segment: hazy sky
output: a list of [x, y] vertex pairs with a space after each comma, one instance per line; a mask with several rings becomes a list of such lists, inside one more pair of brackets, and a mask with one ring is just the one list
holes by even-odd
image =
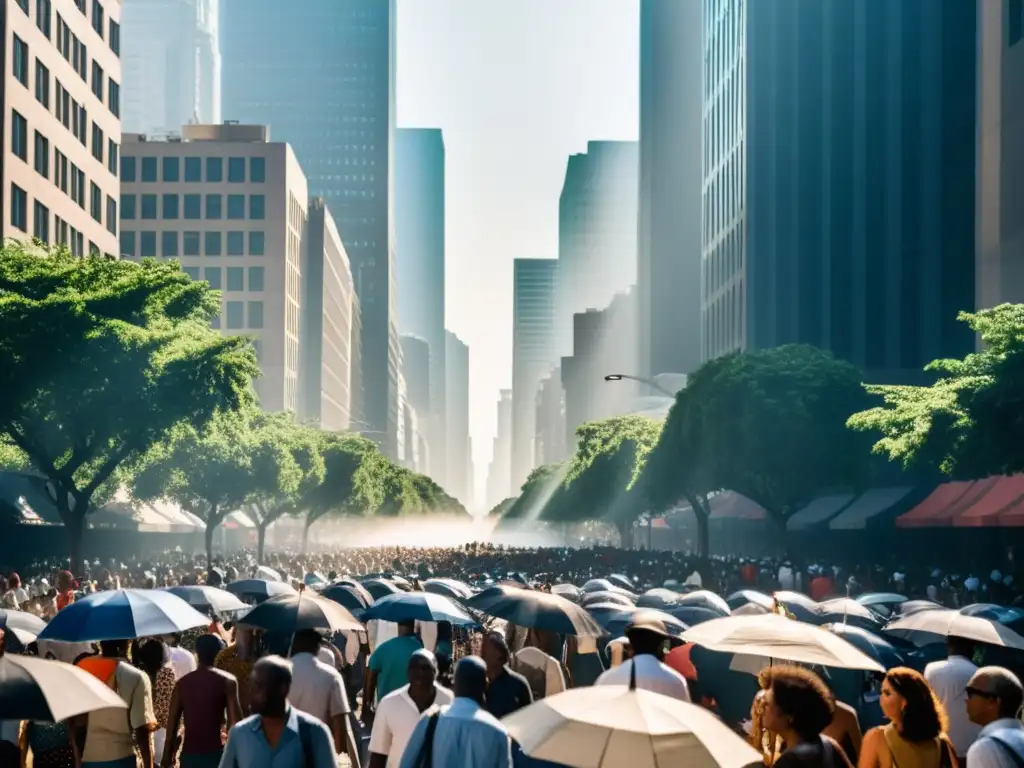
[[511, 386], [512, 315], [512, 261], [518, 257], [556, 258], [558, 241], [558, 199], [569, 154], [582, 151], [589, 139], [636, 140], [638, 132], [638, 0], [398, 0], [398, 125], [405, 127], [441, 127], [446, 145], [446, 326], [470, 346], [470, 415], [478, 498], [482, 498], [495, 434], [498, 391]]

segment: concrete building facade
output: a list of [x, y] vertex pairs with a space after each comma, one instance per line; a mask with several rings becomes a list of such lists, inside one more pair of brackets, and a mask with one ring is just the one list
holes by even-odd
[[491, 509], [503, 500], [518, 493], [518, 488], [512, 489], [510, 480], [512, 408], [513, 398], [511, 389], [501, 389], [497, 405], [497, 429], [492, 444], [492, 457], [488, 470], [485, 504], [487, 509]]
[[538, 465], [549, 464], [563, 461], [567, 459], [565, 415], [565, 395], [562, 383], [560, 368], [555, 368], [542, 379], [537, 393], [536, 416], [536, 461]]
[[559, 262], [555, 259], [535, 259], [521, 258], [514, 261], [513, 330], [513, 398], [511, 431], [510, 488], [519, 488], [535, 465], [535, 419], [537, 391], [541, 381], [556, 364], [556, 298]]
[[469, 430], [469, 347], [450, 331], [445, 330], [446, 348], [446, 444], [447, 448], [445, 482], [446, 491], [469, 507], [472, 503], [470, 496], [470, 478], [471, 464]]
[[289, 145], [272, 141], [265, 126], [229, 125], [211, 126], [191, 125], [182, 127], [182, 141], [147, 141], [134, 134], [123, 135], [120, 252], [127, 258], [157, 257], [180, 260], [184, 272], [222, 292], [222, 312], [214, 324], [226, 333], [254, 336], [263, 376], [255, 383], [261, 406], [267, 411], [299, 411], [300, 344], [302, 305], [302, 288], [308, 193], [305, 176]]
[[702, 238], [701, 221], [702, 169], [703, 37], [703, 2], [678, 2], [674, 0], [640, 0], [639, 188], [637, 262], [637, 290], [640, 374], [648, 378], [667, 371], [692, 372], [701, 364], [701, 260]]
[[2, 237], [26, 240], [36, 237], [47, 243], [65, 245], [76, 255], [91, 253], [117, 254], [119, 180], [118, 176], [121, 135], [121, 1], [113, 0], [2, 0], [4, 43], [2, 102], [4, 134], [0, 165], [3, 204]]
[[704, 0], [703, 350], [705, 357], [796, 342], [818, 345], [857, 365], [870, 381], [913, 382], [931, 359], [963, 355], [973, 347], [973, 335], [955, 316], [974, 307], [976, 4], [952, 2], [816, 2]]
[[1010, 0], [1005, 3], [978, 2], [978, 111], [976, 252], [977, 256], [977, 304], [979, 308], [991, 307], [1007, 302], [1024, 303], [1024, 140], [1024, 1]]
[[402, 356], [402, 370], [407, 385], [409, 402], [422, 420], [430, 413], [432, 394], [430, 373], [431, 359], [431, 348], [425, 339], [409, 334], [403, 334], [401, 338]]
[[151, 137], [178, 133], [181, 126], [189, 123], [216, 124], [221, 122], [221, 61], [219, 40], [220, 0], [130, 0], [125, 7], [122, 22], [124, 41], [124, 102], [123, 123], [125, 132], [146, 134]]
[[386, 454], [396, 459], [399, 421], [398, 381], [401, 355], [396, 307], [394, 218], [393, 209], [395, 107], [396, 0], [306, 0], [299, 14], [285, 9], [279, 0], [222, 0], [221, 46], [223, 66], [223, 111], [225, 118], [272, 125], [276, 137], [291, 144], [307, 176], [311, 195], [324, 198], [336, 222], [352, 266], [361, 312], [361, 346], [364, 399], [361, 420], [367, 437], [379, 443]]

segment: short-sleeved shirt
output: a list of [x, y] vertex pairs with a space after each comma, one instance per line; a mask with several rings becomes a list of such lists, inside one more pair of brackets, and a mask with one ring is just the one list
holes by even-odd
[[[386, 696], [379, 702], [373, 724], [369, 746], [369, 752], [387, 756], [387, 768], [396, 768], [400, 766], [405, 747], [422, 714], [416, 704], [408, 694], [408, 684]], [[453, 694], [435, 683], [435, 700], [428, 712], [434, 708], [449, 705], [453, 700]]]
[[641, 654], [619, 666], [604, 672], [596, 681], [595, 685], [630, 685], [634, 664], [636, 668], [635, 680], [637, 688], [651, 691], [690, 703], [689, 689], [685, 679], [680, 673], [661, 662], [652, 655]]
[[486, 710], [495, 717], [500, 719], [532, 703], [533, 697], [530, 686], [525, 677], [507, 668], [489, 683], [486, 694]]
[[324, 663], [310, 653], [299, 653], [292, 656], [293, 676], [288, 698], [293, 707], [329, 724], [332, 717], [349, 713], [350, 707], [345, 690], [343, 679], [338, 671]]
[[393, 637], [376, 647], [369, 660], [369, 669], [377, 673], [377, 695], [378, 701], [390, 693], [409, 683], [407, 670], [410, 657], [418, 650], [422, 648], [420, 641], [413, 635]]
[[[113, 676], [113, 689], [128, 705], [128, 711], [116, 708], [97, 710], [89, 713], [86, 739], [82, 762], [106, 762], [120, 760], [134, 755], [134, 731], [141, 728], [154, 729], [157, 724], [154, 712], [150, 680], [147, 674], [123, 661], [118, 661]], [[104, 663], [115, 660], [93, 657], [82, 661], [81, 666], [95, 676], [103, 675]], [[103, 682], [110, 684], [110, 675]]]
[[[285, 728], [276, 747], [271, 748], [263, 732], [261, 715], [253, 715], [239, 722], [231, 729], [220, 763], [221, 768], [294, 768], [301, 766], [308, 768], [336, 768], [337, 763], [332, 736], [326, 726], [315, 718], [290, 706]], [[309, 735], [308, 751], [313, 765], [308, 765], [300, 731], [300, 722], [304, 722]]]

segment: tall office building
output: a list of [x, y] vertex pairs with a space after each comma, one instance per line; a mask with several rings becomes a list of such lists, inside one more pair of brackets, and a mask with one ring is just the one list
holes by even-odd
[[3, 0], [4, 76], [1, 95], [5, 142], [0, 157], [0, 198], [3, 202], [1, 236], [25, 241], [35, 236], [46, 243], [66, 245], [76, 256], [93, 252], [117, 255], [118, 209], [118, 163], [121, 135], [120, 0], [65, 2], [30, 2], [26, 0]]
[[421, 412], [421, 424], [426, 431], [431, 448], [432, 470], [440, 480], [444, 478], [445, 434], [445, 150], [441, 129], [405, 128], [396, 130], [395, 159], [395, 212], [397, 248], [396, 269], [401, 278], [397, 283], [397, 307], [401, 333], [414, 335], [426, 341], [430, 348], [430, 408]]
[[704, 354], [711, 357], [742, 348], [764, 348], [792, 342], [814, 343], [855, 364], [873, 381], [914, 381], [924, 364], [938, 357], [961, 356], [973, 347], [973, 333], [956, 319], [958, 311], [974, 308], [975, 102], [976, 8], [972, 2], [817, 2], [705, 0], [704, 219]]
[[178, 134], [182, 125], [190, 123], [213, 124], [221, 122], [221, 63], [219, 39], [220, 0], [128, 0], [125, 4], [122, 21], [124, 44], [123, 125], [126, 132], [154, 135]]
[[492, 457], [488, 470], [485, 506], [489, 510], [506, 498], [518, 494], [518, 488], [512, 489], [510, 479], [511, 456], [512, 394], [511, 389], [501, 389], [497, 406], [497, 429], [492, 445]]
[[535, 413], [537, 392], [541, 381], [556, 364], [556, 285], [558, 273], [558, 259], [521, 259], [514, 260], [513, 372], [510, 475], [510, 487], [518, 490], [535, 464]]
[[560, 368], [555, 368], [544, 377], [539, 385], [536, 406], [536, 448], [535, 461], [539, 465], [561, 462], [567, 460], [566, 435], [566, 400], [562, 382]]
[[[402, 373], [406, 386], [407, 410], [414, 416], [416, 440], [415, 450], [417, 471], [428, 474], [442, 484], [445, 478], [437, 472], [435, 450], [432, 442], [428, 440], [425, 431], [430, 422], [432, 394], [430, 377], [431, 351], [429, 344], [422, 338], [404, 333], [400, 338], [402, 351]], [[410, 448], [408, 438], [406, 444], [407, 456]], [[413, 418], [409, 417], [410, 427]]]
[[305, 0], [300, 13], [277, 0], [222, 0], [223, 111], [225, 118], [272, 124], [275, 137], [291, 144], [309, 180], [310, 194], [324, 198], [334, 217], [352, 266], [361, 312], [361, 367], [363, 374], [363, 433], [380, 443], [386, 454], [396, 458], [399, 420], [398, 381], [401, 354], [396, 311], [393, 197], [395, 106], [395, 0]]
[[222, 311], [214, 326], [232, 334], [255, 336], [262, 377], [255, 383], [261, 406], [268, 411], [299, 411], [300, 348], [302, 284], [308, 197], [306, 179], [289, 145], [271, 141], [265, 126], [225, 125], [212, 126], [190, 125], [182, 127], [182, 141], [149, 141], [131, 133], [123, 136], [121, 167], [121, 254], [128, 258], [160, 257], [178, 259], [187, 274], [222, 292]]
[[977, 185], [977, 307], [991, 307], [1007, 302], [1024, 303], [1024, 140], [1024, 1], [1011, 0], [1005, 3], [978, 2], [978, 110]]
[[354, 317], [359, 313], [359, 308], [348, 259], [335, 223], [323, 199], [315, 198], [309, 202], [304, 254], [305, 260], [301, 268], [302, 289], [301, 302], [302, 310], [300, 356], [301, 363], [299, 413], [329, 432], [349, 430], [353, 423], [352, 388], [359, 385], [359, 369], [352, 364], [357, 357], [353, 352], [360, 342]]
[[469, 348], [455, 333], [445, 330], [446, 354], [446, 425], [447, 429], [446, 442], [447, 447], [445, 487], [449, 494], [457, 498], [467, 507], [473, 502], [469, 495], [470, 452], [469, 433]]
[[559, 349], [571, 354], [572, 314], [594, 307], [605, 308], [617, 292], [625, 290], [635, 283], [637, 262], [638, 148], [636, 142], [612, 141], [589, 141], [586, 153], [569, 156], [559, 204], [559, 268], [558, 307]]
[[664, 372], [692, 373], [701, 363], [701, 247], [702, 144], [701, 133], [703, 84], [702, 2], [679, 2], [675, 0], [640, 0], [640, 28], [639, 178], [637, 292], [640, 373], [649, 378]]

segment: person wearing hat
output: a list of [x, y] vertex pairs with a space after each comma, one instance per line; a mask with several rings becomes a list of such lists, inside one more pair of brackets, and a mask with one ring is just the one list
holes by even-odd
[[598, 679], [595, 685], [629, 685], [635, 668], [636, 687], [669, 696], [687, 702], [691, 700], [686, 680], [681, 674], [663, 663], [670, 636], [664, 623], [654, 612], [641, 610], [636, 612], [625, 631], [634, 657], [619, 666], [604, 672]]

